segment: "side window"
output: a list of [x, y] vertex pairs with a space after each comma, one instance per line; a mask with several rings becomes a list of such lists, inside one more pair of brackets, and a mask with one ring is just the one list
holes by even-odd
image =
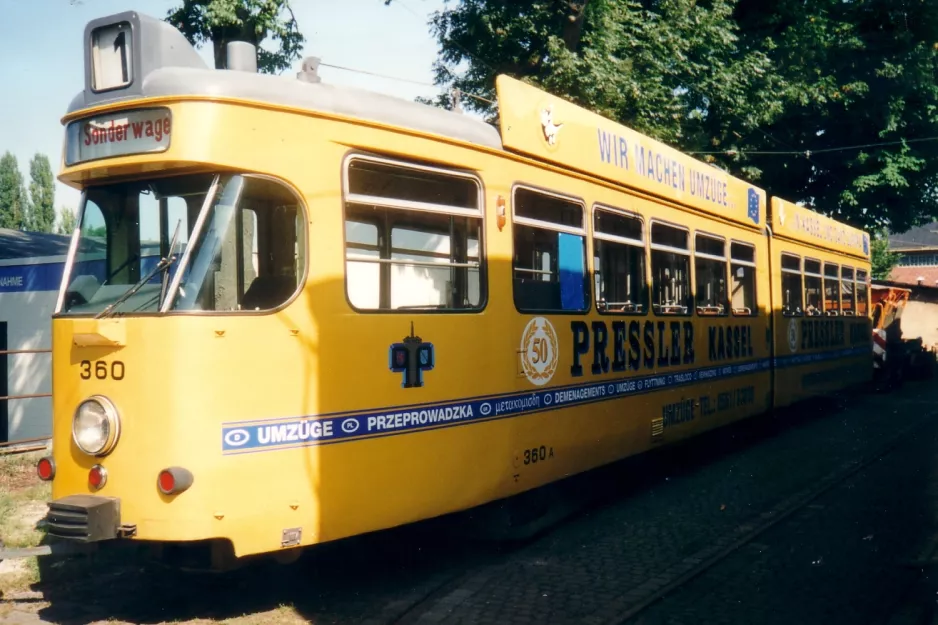
[[691, 313], [692, 300], [689, 267], [690, 260], [689, 235], [688, 230], [660, 223], [653, 222], [651, 226], [651, 251], [652, 287], [652, 307], [655, 313], [661, 315], [687, 315]]
[[757, 314], [755, 263], [755, 249], [754, 245], [733, 241], [731, 245], [732, 303], [733, 315], [744, 316]]
[[474, 178], [434, 169], [356, 158], [349, 162], [346, 174], [347, 190], [345, 208], [346, 288], [350, 303], [358, 310], [481, 310], [484, 300], [480, 239], [482, 227], [481, 187]]
[[726, 256], [726, 243], [725, 239], [698, 233], [695, 237], [695, 251], [694, 255], [696, 286], [696, 310], [699, 315], [728, 315], [727, 303]]
[[180, 310], [232, 311], [259, 311], [276, 309], [291, 299], [297, 290], [305, 268], [305, 254], [306, 240], [305, 221], [297, 218], [303, 214], [298, 198], [286, 186], [272, 180], [250, 176], [236, 176], [220, 184], [199, 239], [193, 246], [194, 254], [189, 268], [180, 285], [180, 298], [174, 306]]
[[782, 253], [781, 258], [782, 313], [785, 316], [803, 316], [802, 270], [800, 257]]
[[[379, 307], [381, 288], [381, 280], [382, 268], [380, 264], [379, 230], [377, 224], [351, 220], [347, 218], [345, 222], [346, 252], [346, 275], [348, 296], [352, 305], [360, 309], [375, 309]], [[354, 258], [362, 260], [352, 260]]]
[[854, 274], [854, 269], [844, 266], [841, 269], [841, 298], [843, 315], [848, 316], [855, 316]]
[[805, 288], [805, 313], [809, 316], [817, 316], [821, 315], [823, 310], [822, 297], [822, 288], [821, 265], [820, 261], [809, 259], [804, 259]]
[[[105, 215], [100, 206], [89, 197], [86, 202], [80, 225], [80, 242], [82, 246], [75, 260], [74, 276], [93, 276], [99, 284], [104, 283], [110, 275], [115, 275], [126, 267], [126, 258], [123, 254], [120, 247], [116, 246], [115, 254], [110, 254], [111, 258], [109, 263], [108, 255], [109, 241], [107, 222]], [[130, 276], [122, 276], [125, 282], [129, 280]]]
[[642, 221], [638, 217], [596, 207], [593, 214], [594, 272], [596, 306], [599, 313], [642, 314], [647, 313], [647, 288], [645, 274], [645, 245]]
[[839, 270], [838, 264], [824, 263], [824, 311], [826, 315], [835, 316], [840, 315], [840, 305]]
[[588, 282], [586, 274], [586, 254], [583, 206], [574, 201], [519, 187], [514, 191], [513, 212], [514, 247], [513, 266], [513, 295], [516, 308], [522, 312], [549, 311], [582, 312], [588, 309]]
[[856, 291], [857, 295], [856, 302], [857, 316], [867, 316], [869, 308], [869, 300], [867, 280], [867, 271], [857, 269], [856, 274]]

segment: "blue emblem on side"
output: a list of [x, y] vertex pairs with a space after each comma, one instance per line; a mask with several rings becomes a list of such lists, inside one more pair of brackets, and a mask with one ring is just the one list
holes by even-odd
[[760, 218], [760, 199], [758, 194], [754, 188], [748, 188], [748, 194], [747, 215], [755, 224], [759, 224]]
[[404, 338], [402, 343], [395, 343], [390, 346], [389, 353], [389, 369], [393, 372], [402, 374], [402, 388], [423, 387], [423, 372], [433, 370], [435, 363], [435, 356], [433, 344], [428, 342], [423, 342], [420, 337], [414, 335], [413, 323], [411, 323], [411, 335]]
[[864, 233], [863, 235], [863, 239], [862, 243], [863, 247], [863, 253], [868, 256], [870, 252], [870, 243], [868, 234]]

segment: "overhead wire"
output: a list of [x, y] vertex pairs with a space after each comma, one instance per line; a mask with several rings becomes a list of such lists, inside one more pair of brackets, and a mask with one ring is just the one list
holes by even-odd
[[[318, 65], [340, 70], [364, 74], [387, 79], [400, 81], [423, 86], [440, 89], [440, 86], [432, 83], [399, 77], [381, 73], [322, 62]], [[460, 95], [465, 95], [485, 102], [492, 105], [497, 105], [497, 102], [481, 96], [467, 92], [457, 88], [453, 90]]]
[[[732, 149], [708, 151], [685, 151], [684, 153], [690, 155], [790, 155], [803, 156], [809, 159], [813, 155], [912, 143], [938, 141], [938, 136], [932, 137], [915, 138], [826, 148], [799, 150], [795, 149], [781, 150], [758, 150]], [[361, 69], [323, 62], [319, 62], [321, 66], [393, 80], [434, 88], [440, 88], [440, 86], [432, 83]], [[484, 102], [497, 107], [497, 102], [487, 98], [456, 88], [455, 92]], [[766, 136], [769, 140], [784, 146], [791, 147], [757, 126], [754, 129]]]
[[328, 67], [341, 70], [369, 75], [418, 85], [437, 88], [438, 86], [427, 82], [393, 76], [371, 71], [353, 68], [322, 62], [318, 64], [324, 67]]
[[[816, 150], [798, 150], [778, 139], [756, 124], [753, 129], [764, 135], [769, 140], [788, 149], [784, 150], [756, 150], [734, 149], [710, 151], [685, 151], [689, 155], [720, 155], [731, 156], [742, 155], [800, 156], [812, 163], [817, 169], [839, 178], [827, 168], [811, 157], [814, 155], [840, 152], [852, 150], [938, 140], [938, 137], [929, 137], [914, 139], [906, 139], [828, 148], [820, 148]], [[438, 85], [361, 70], [322, 63], [324, 65], [338, 69], [372, 75], [384, 78], [439, 88]], [[490, 99], [453, 87], [452, 92], [456, 101], [455, 106], [459, 110], [458, 99], [459, 95], [465, 95], [496, 107], [498, 103]], [[493, 71], [496, 71], [490, 64], [474, 55], [456, 41], [450, 42], [464, 52], [469, 58]], [[397, 4], [418, 19], [422, 17], [403, 0], [393, 0], [392, 4]], [[742, 120], [740, 116], [730, 113], [730, 115]]]
[[[477, 63], [484, 66], [493, 72], [497, 71], [494, 67], [483, 59], [477, 57], [455, 40], [451, 40], [450, 43], [459, 49], [471, 59]], [[454, 87], [452, 90], [455, 96], [466, 95], [473, 98], [487, 103], [493, 106], [497, 107], [497, 102], [487, 98], [470, 93]], [[392, 0], [391, 4], [397, 4], [418, 19], [422, 19], [420, 15], [414, 10], [403, 0]]]
[[742, 154], [765, 155], [803, 155], [807, 157], [817, 154], [839, 152], [860, 149], [882, 147], [887, 146], [929, 141], [938, 141], [938, 137], [925, 137], [914, 139], [905, 139], [845, 146], [830, 148], [822, 148], [814, 150], [782, 150], [774, 151], [752, 150], [737, 150], [733, 149], [714, 151], [700, 151], [686, 152], [689, 154], [716, 154], [727, 155]]
[[[753, 128], [772, 142], [790, 149], [784, 150], [746, 150], [692, 151], [683, 152], [689, 155], [723, 155], [727, 156], [746, 155], [800, 156], [804, 158], [814, 166], [817, 170], [835, 178], [839, 179], [839, 176], [813, 158], [812, 155], [834, 153], [852, 150], [931, 141], [938, 140], [938, 136], [913, 139], [905, 139], [838, 147], [822, 148], [815, 150], [798, 150], [778, 139], [757, 124]], [[478, 58], [454, 40], [450, 42], [464, 52], [469, 58], [493, 71], [497, 71], [490, 64]], [[497, 103], [489, 99], [453, 88], [454, 95], [464, 94], [497, 107]], [[413, 10], [404, 0], [393, 0], [415, 17], [420, 19], [420, 15]], [[741, 116], [730, 112], [731, 116], [743, 121]], [[838, 181], [846, 187], [850, 186], [842, 180]], [[458, 99], [456, 105], [458, 107]]]

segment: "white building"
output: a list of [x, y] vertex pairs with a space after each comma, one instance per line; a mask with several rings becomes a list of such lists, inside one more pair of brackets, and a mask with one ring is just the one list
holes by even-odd
[[69, 243], [69, 236], [18, 231], [0, 228], [0, 444], [51, 437], [51, 318], [55, 305]]

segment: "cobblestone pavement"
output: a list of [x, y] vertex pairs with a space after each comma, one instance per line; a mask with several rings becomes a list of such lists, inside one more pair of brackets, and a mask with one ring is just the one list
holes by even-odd
[[[607, 625], [631, 617], [630, 623], [869, 623], [905, 625], [926, 616], [936, 596], [926, 567], [907, 564], [938, 549], [938, 415], [938, 386], [925, 381], [893, 394], [853, 397], [844, 410], [823, 401], [711, 434], [696, 443], [625, 464], [594, 478], [594, 489], [610, 491], [607, 498], [521, 547], [456, 542], [426, 525], [396, 530], [324, 547], [296, 566], [262, 567], [223, 576], [190, 576], [138, 567], [115, 566], [91, 579], [71, 579], [66, 583], [45, 582], [31, 595], [0, 599], [0, 613], [13, 623], [159, 623], [230, 619], [247, 623], [515, 623], [577, 623]], [[278, 606], [286, 606], [297, 620], [280, 620]]]
[[[790, 517], [631, 621], [638, 624], [731, 623], [789, 624], [796, 623], [889, 623], [913, 588], [921, 569], [908, 566], [936, 528], [938, 505], [938, 420], [934, 421], [890, 453], [838, 484]], [[928, 617], [937, 596], [932, 592], [927, 604], [913, 605], [925, 597], [913, 597], [912, 623]]]
[[[938, 427], [928, 420], [928, 411], [938, 408], [938, 390], [920, 386], [898, 395], [864, 397], [848, 410], [819, 419], [789, 414], [791, 428], [778, 427], [763, 440], [704, 463], [669, 455], [657, 463], [658, 478], [640, 490], [582, 516], [488, 570], [470, 577], [465, 585], [404, 622], [493, 623], [612, 623], [737, 540], [771, 513], [793, 506], [802, 495], [810, 496], [819, 482], [850, 469], [851, 464], [878, 451], [904, 427], [922, 419], [921, 429], [903, 437], [894, 451], [752, 542], [680, 592], [639, 615], [641, 623], [863, 623], [888, 614], [903, 589], [915, 581], [915, 572], [897, 563], [938, 527], [928, 495], [938, 484], [938, 460], [933, 461]], [[711, 440], [710, 444], [733, 443], [731, 437]]]

